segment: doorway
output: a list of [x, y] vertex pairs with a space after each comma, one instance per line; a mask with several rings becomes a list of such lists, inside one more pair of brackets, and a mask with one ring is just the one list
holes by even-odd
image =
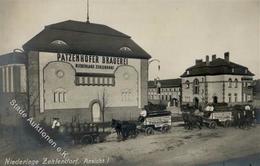
[[199, 100], [196, 96], [194, 99], [194, 104], [195, 108], [199, 108]]
[[95, 122], [101, 122], [101, 111], [100, 104], [96, 102], [96, 104], [95, 102], [92, 106], [92, 121]]
[[218, 97], [216, 96], [213, 97], [213, 102], [214, 104], [218, 103]]

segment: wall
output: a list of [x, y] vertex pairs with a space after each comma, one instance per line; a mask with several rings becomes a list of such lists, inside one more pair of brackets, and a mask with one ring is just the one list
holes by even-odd
[[27, 70], [28, 78], [27, 82], [28, 96], [27, 96], [29, 99], [29, 116], [33, 117], [37, 117], [37, 116], [40, 112], [39, 113], [40, 107], [40, 102], [39, 98], [40, 94], [39, 79], [39, 53], [34, 51], [32, 51], [27, 54], [28, 66], [28, 72]]
[[[45, 118], [49, 121], [56, 116], [64, 119], [64, 121], [70, 121], [72, 116], [79, 116], [81, 121], [87, 121], [91, 120], [91, 112], [92, 114], [91, 105], [95, 102], [100, 103], [101, 107], [105, 104], [105, 109], [110, 111], [105, 112], [105, 120], [111, 120], [111, 116], [122, 119], [136, 119], [142, 107], [147, 104], [147, 89], [148, 67], [148, 60], [132, 59], [128, 59], [126, 64], [113, 64], [113, 69], [90, 69], [78, 68], [75, 62], [65, 62], [57, 61], [57, 53], [52, 53], [42, 52], [38, 53], [34, 52], [29, 53], [30, 70], [29, 75], [30, 80], [40, 87], [30, 88], [30, 92], [33, 93], [33, 89], [38, 89], [39, 91], [39, 96], [37, 100], [34, 104], [34, 114], [39, 120]], [[113, 74], [115, 80], [114, 85], [110, 86], [88, 85], [76, 85], [75, 74], [77, 72], [86, 73]], [[66, 93], [64, 102], [54, 102], [54, 91], [61, 91]], [[57, 71], [62, 70], [64, 74], [61, 78], [57, 76]], [[105, 94], [105, 102], [101, 100]], [[36, 90], [33, 96], [37, 95], [38, 91]], [[122, 96], [122, 94], [126, 94], [129, 96]]]
[[[200, 76], [196, 77], [190, 77], [182, 78], [182, 104], [193, 103], [194, 98], [197, 97], [199, 101], [200, 102], [204, 101], [206, 96], [205, 95], [205, 77], [203, 76]], [[194, 79], [198, 79], [199, 81], [199, 94], [193, 94], [193, 83]], [[189, 88], [187, 88], [186, 81], [189, 81], [190, 85], [189, 84]]]
[[140, 103], [139, 108], [141, 108], [148, 104], [148, 60], [146, 59], [141, 59], [143, 60], [139, 60], [141, 61], [140, 68], [140, 73], [139, 71], [140, 79], [140, 95], [139, 93], [140, 97], [140, 101], [139, 101]]
[[[213, 103], [213, 98], [215, 95], [218, 99], [218, 103], [224, 102], [229, 103], [229, 94], [231, 94], [231, 100], [230, 104], [237, 104], [242, 103], [248, 101], [243, 101], [243, 86], [244, 82], [241, 78], [247, 78], [252, 79], [252, 77], [250, 76], [234, 75], [216, 75], [212, 76], [206, 76], [190, 77], [182, 78], [182, 96], [183, 104], [189, 103], [193, 103], [193, 99], [196, 97], [198, 98], [200, 102], [204, 103], [204, 101], [209, 103]], [[193, 80], [197, 78], [200, 82], [200, 93], [198, 94], [193, 94]], [[188, 80], [190, 83], [190, 88], [188, 88], [187, 90], [185, 82]], [[252, 89], [250, 89], [246, 88], [248, 94], [252, 94]], [[229, 79], [232, 79], [232, 85], [230, 88], [229, 85]], [[238, 80], [237, 87], [235, 87], [235, 79], [237, 79]], [[237, 96], [237, 101], [235, 101], [235, 97], [234, 97], [236, 92]]]

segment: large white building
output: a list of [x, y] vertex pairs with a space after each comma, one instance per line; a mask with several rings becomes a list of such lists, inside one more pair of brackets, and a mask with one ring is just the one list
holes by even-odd
[[196, 105], [194, 106], [204, 105], [208, 103], [227, 103], [230, 105], [241, 104], [252, 101], [253, 97], [252, 84], [254, 74], [250, 72], [248, 68], [238, 64], [234, 63], [229, 60], [229, 52], [224, 53], [224, 59], [220, 58], [216, 58], [216, 55], [212, 55], [212, 60], [210, 61], [208, 56], [206, 56], [206, 61], [197, 60], [194, 66], [190, 67], [181, 75], [182, 81], [182, 100], [183, 104]]
[[118, 119], [136, 119], [142, 107], [147, 104], [148, 59], [152, 57], [147, 53], [132, 40], [130, 36], [124, 34], [105, 25], [74, 21], [70, 20], [46, 26], [44, 30], [27, 42], [23, 47], [28, 58], [28, 91], [30, 99], [30, 115], [39, 120], [45, 119], [47, 123], [51, 123], [54, 118], [58, 118], [62, 123], [71, 122], [74, 117], [81, 122], [96, 122], [109, 121], [113, 118]]

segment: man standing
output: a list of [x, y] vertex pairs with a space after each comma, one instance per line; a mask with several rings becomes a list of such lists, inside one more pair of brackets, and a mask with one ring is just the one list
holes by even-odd
[[139, 115], [138, 121], [143, 122], [144, 122], [144, 120], [147, 115], [147, 110], [146, 112], [145, 108], [142, 108], [142, 111], [140, 113], [140, 117]]

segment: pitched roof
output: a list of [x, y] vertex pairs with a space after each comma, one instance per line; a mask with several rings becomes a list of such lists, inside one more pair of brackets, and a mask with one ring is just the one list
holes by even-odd
[[89, 23], [69, 20], [55, 24], [52, 24], [45, 27], [46, 28], [22, 46], [24, 50], [29, 51], [57, 52], [70, 53], [77, 53], [107, 56], [123, 57], [132, 58], [148, 59], [152, 57], [146, 52], [131, 39], [131, 37], [107, 26], [99, 24]]
[[[159, 80], [159, 81], [161, 84], [161, 88], [165, 88], [176, 87], [180, 87], [181, 85], [181, 79], [179, 78], [175, 79], [171, 79]], [[155, 88], [156, 86], [154, 82], [155, 81], [148, 81], [148, 88]]]
[[13, 64], [25, 64], [26, 62], [26, 58], [25, 54], [24, 54], [20, 52], [10, 52], [12, 53], [8, 53], [6, 54], [0, 55], [0, 66], [4, 65]]
[[254, 74], [248, 70], [248, 68], [243, 66], [226, 60], [221, 58], [216, 58], [218, 59], [213, 60], [207, 64], [205, 63], [207, 62], [200, 62], [197, 64], [188, 68], [181, 76], [182, 77], [198, 76], [213, 75], [227, 74], [234, 75], [243, 75], [254, 76]]

